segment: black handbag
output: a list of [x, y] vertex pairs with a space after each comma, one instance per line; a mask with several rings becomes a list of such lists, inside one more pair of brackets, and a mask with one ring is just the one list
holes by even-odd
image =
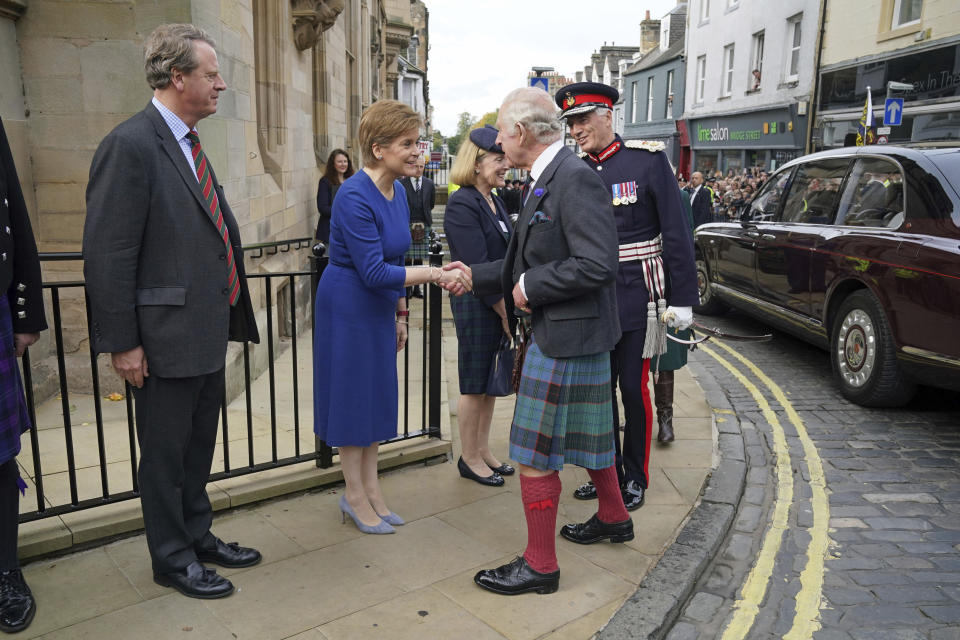
[[513, 374], [515, 355], [515, 351], [512, 345], [512, 340], [506, 335], [502, 333], [499, 345], [494, 355], [488, 376], [486, 395], [497, 397], [507, 396], [514, 393]]

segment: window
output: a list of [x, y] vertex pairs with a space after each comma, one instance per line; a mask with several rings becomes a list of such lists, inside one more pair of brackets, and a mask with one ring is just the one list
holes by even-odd
[[667, 74], [667, 93], [665, 103], [665, 118], [669, 119], [673, 118], [673, 103], [674, 93], [673, 89], [674, 75], [674, 71], [670, 70]]
[[801, 24], [802, 14], [798, 14], [788, 20], [787, 36], [788, 48], [786, 61], [788, 66], [786, 70], [785, 81], [790, 82], [797, 82], [798, 76], [800, 57], [801, 33]]
[[734, 60], [734, 45], [731, 44], [724, 47], [724, 64], [722, 82], [722, 96], [726, 97], [731, 95], [732, 91]]
[[765, 32], [761, 31], [753, 35], [752, 42], [752, 53], [750, 69], [750, 75], [748, 79], [748, 83], [749, 91], [758, 91], [761, 86], [761, 81], [763, 69], [764, 44], [765, 40]]
[[706, 71], [706, 56], [699, 56], [697, 59], [697, 71], [695, 81], [695, 103], [701, 103], [704, 101], [704, 95]]
[[784, 193], [789, 185], [792, 169], [774, 175], [770, 178], [750, 204], [749, 218], [754, 221], [771, 221], [776, 219], [779, 212], [781, 200]]
[[638, 82], [631, 82], [632, 95], [632, 99], [630, 117], [630, 122], [637, 122], [637, 110], [639, 98], [638, 89]]
[[710, 0], [701, 0], [700, 9], [700, 21], [701, 23], [709, 19], [710, 9]]
[[888, 160], [877, 158], [864, 158], [856, 161], [841, 198], [837, 216], [837, 224], [847, 226], [856, 226], [898, 228], [904, 220], [904, 208], [903, 177], [898, 167]]
[[897, 28], [918, 22], [921, 18], [923, 0], [894, 0], [891, 29]]
[[780, 218], [783, 222], [830, 224], [833, 220], [834, 209], [845, 173], [850, 163], [848, 158], [832, 158], [807, 163], [799, 167], [794, 178]]
[[653, 120], [654, 92], [654, 77], [652, 76], [648, 78], [647, 87], [647, 105], [646, 120], [649, 121]]

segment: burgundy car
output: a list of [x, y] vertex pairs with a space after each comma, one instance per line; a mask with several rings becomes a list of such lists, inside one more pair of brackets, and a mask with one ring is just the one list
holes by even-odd
[[695, 236], [700, 298], [698, 313], [715, 314], [731, 306], [828, 350], [835, 375], [845, 398], [864, 406], [899, 406], [911, 399], [917, 383], [960, 390], [960, 146], [939, 146], [846, 148], [813, 154], [791, 161], [771, 176], [743, 212], [740, 222], [706, 224], [697, 228]]

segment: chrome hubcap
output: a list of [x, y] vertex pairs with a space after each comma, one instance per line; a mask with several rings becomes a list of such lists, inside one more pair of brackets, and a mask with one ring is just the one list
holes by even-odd
[[852, 387], [859, 388], [866, 384], [872, 376], [876, 358], [876, 334], [874, 325], [869, 315], [860, 309], [853, 309], [844, 319], [839, 332], [836, 345], [840, 375], [846, 384]]

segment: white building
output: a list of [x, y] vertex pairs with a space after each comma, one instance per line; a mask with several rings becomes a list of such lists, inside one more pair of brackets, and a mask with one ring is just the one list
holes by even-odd
[[821, 0], [691, 0], [688, 4], [688, 25], [686, 35], [686, 75], [684, 119], [691, 149], [693, 170], [724, 171], [757, 165], [772, 169], [803, 153], [807, 134], [807, 115], [812, 97], [821, 8]]

